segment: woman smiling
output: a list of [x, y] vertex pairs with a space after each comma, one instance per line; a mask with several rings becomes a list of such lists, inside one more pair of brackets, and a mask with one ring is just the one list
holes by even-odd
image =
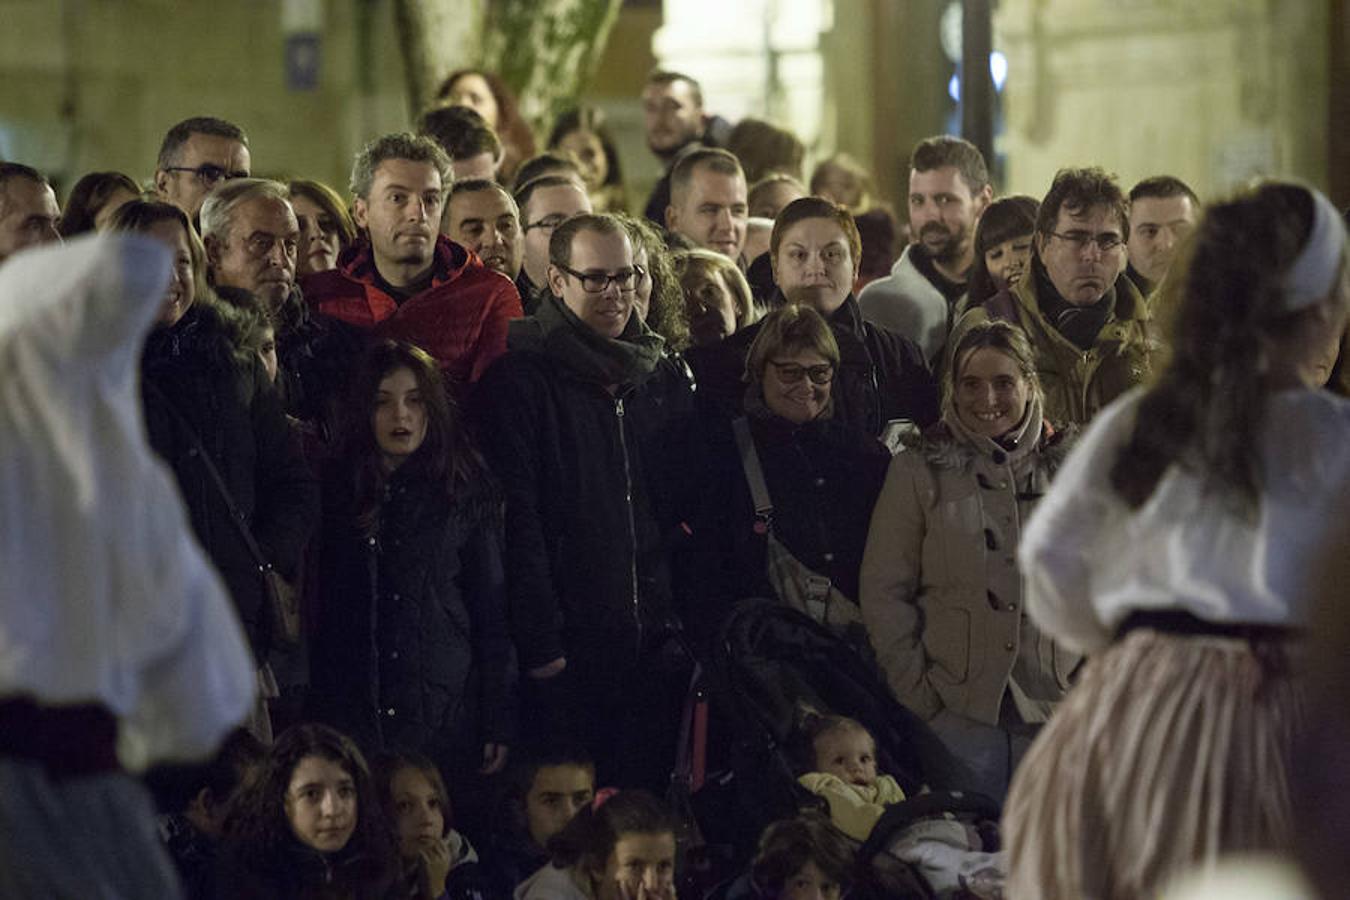
[[929, 720], [957, 757], [969, 767], [970, 787], [1000, 799], [1018, 759], [1065, 690], [1078, 660], [1039, 633], [1022, 612], [1022, 580], [1014, 559], [1022, 525], [1068, 448], [1042, 418], [1040, 389], [1031, 350], [1022, 332], [1004, 321], [977, 325], [960, 339], [947, 375], [943, 418], [916, 446], [895, 457], [874, 512], [861, 569], [861, 602], [864, 621], [893, 693], [902, 703]]

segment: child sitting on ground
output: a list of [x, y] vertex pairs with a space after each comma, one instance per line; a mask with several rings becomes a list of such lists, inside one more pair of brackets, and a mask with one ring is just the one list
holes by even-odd
[[875, 739], [861, 723], [846, 717], [806, 712], [801, 725], [804, 754], [812, 769], [798, 779], [802, 786], [828, 801], [831, 821], [853, 840], [865, 841], [888, 805], [903, 801], [906, 797], [895, 779], [877, 772]]

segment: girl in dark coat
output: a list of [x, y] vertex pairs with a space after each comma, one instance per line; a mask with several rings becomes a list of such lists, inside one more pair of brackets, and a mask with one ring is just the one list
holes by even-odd
[[268, 753], [257, 776], [241, 790], [227, 819], [216, 884], [218, 897], [239, 900], [385, 900], [408, 896], [399, 878], [399, 865], [393, 839], [379, 808], [366, 762], [351, 739], [323, 725], [298, 725], [283, 733]]
[[325, 475], [318, 625], [313, 654], [312, 695], [315, 715], [352, 735], [370, 752], [392, 747], [415, 750], [433, 758], [448, 775], [453, 793], [477, 772], [492, 774], [504, 765], [510, 728], [512, 654], [505, 621], [500, 494], [470, 442], [433, 360], [419, 348], [392, 340], [372, 346], [359, 376], [344, 452]]

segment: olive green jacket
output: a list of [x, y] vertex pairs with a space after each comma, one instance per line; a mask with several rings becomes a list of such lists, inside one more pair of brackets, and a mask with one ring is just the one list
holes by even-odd
[[[1115, 308], [1091, 348], [1085, 353], [1056, 330], [1042, 315], [1036, 294], [1037, 278], [1032, 273], [1018, 283], [1011, 294], [1018, 324], [1026, 331], [1036, 355], [1036, 366], [1045, 399], [1044, 411], [1047, 419], [1058, 426], [1072, 424], [1085, 425], [1102, 408], [1129, 389], [1147, 380], [1161, 359], [1161, 345], [1156, 336], [1148, 304], [1130, 279], [1122, 275], [1114, 283]], [[990, 303], [967, 310], [955, 325], [948, 346], [955, 349], [961, 337], [972, 325], [991, 319]]]

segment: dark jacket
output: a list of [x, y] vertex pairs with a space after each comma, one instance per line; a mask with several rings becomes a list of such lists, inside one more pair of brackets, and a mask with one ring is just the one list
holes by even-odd
[[690, 386], [667, 357], [644, 382], [611, 395], [604, 386], [573, 374], [562, 362], [535, 349], [513, 349], [487, 372], [472, 398], [482, 446], [507, 495], [506, 540], [510, 562], [508, 582], [512, 628], [523, 671], [565, 656], [579, 662], [634, 661], [644, 630], [669, 625], [671, 613], [665, 532], [659, 512], [667, 470], [662, 458], [671, 424], [691, 408]]
[[366, 338], [359, 330], [336, 319], [312, 311], [297, 287], [277, 309], [275, 331], [278, 366], [277, 387], [287, 414], [312, 426], [321, 438], [328, 440], [338, 429], [341, 410], [346, 404], [350, 377], [364, 348]]
[[337, 268], [309, 276], [302, 284], [309, 305], [322, 313], [383, 338], [394, 338], [414, 343], [433, 356], [444, 373], [459, 384], [475, 383], [493, 360], [505, 352], [508, 321], [522, 316], [521, 301], [511, 280], [489, 268], [461, 246], [440, 235], [436, 243], [430, 284], [419, 293], [401, 302], [386, 290], [378, 275], [369, 243], [361, 241], [340, 253]]
[[[841, 360], [832, 391], [836, 418], [880, 437], [888, 421], [907, 418], [925, 428], [939, 419], [938, 386], [917, 346], [903, 336], [863, 321], [856, 299], [852, 295], [827, 319], [839, 345]], [[700, 400], [729, 418], [739, 413], [746, 388], [743, 379], [746, 355], [761, 326], [753, 325], [708, 348], [693, 348], [685, 354], [696, 378]]]
[[512, 730], [511, 677], [513, 662], [506, 622], [505, 587], [501, 547], [500, 492], [486, 483], [453, 498], [419, 471], [416, 457], [395, 471], [389, 479], [375, 537], [365, 534], [357, 521], [350, 466], [339, 461], [324, 476], [324, 526], [320, 551], [321, 613], [313, 650], [311, 695], [314, 715], [356, 739], [368, 751], [400, 746], [444, 760], [446, 750], [508, 741]]
[[343, 851], [333, 854], [324, 854], [290, 839], [286, 847], [272, 853], [260, 852], [243, 844], [226, 840], [222, 848], [215, 878], [216, 896], [220, 900], [406, 900], [408, 890], [401, 880], [397, 859], [380, 860], [371, 856]]
[[[832, 417], [797, 426], [764, 410], [748, 419], [773, 507], [773, 533], [802, 564], [827, 577], [846, 596], [857, 602], [859, 573], [873, 506], [881, 489], [890, 460], [889, 451], [865, 431]], [[687, 522], [691, 532], [688, 556], [681, 560], [680, 571], [688, 579], [682, 587], [688, 609], [715, 612], [742, 598], [774, 596], [766, 574], [766, 535], [756, 527], [755, 509], [730, 423], [723, 420], [692, 431], [702, 431], [703, 451], [688, 454], [690, 468], [684, 482], [696, 500]], [[700, 622], [712, 617], [695, 615]]]
[[198, 302], [172, 328], [156, 328], [149, 337], [142, 357], [143, 395], [149, 444], [173, 469], [196, 536], [223, 577], [256, 655], [261, 659], [268, 643], [270, 625], [260, 573], [214, 481], [199, 457], [191, 432], [199, 436], [265, 555], [276, 569], [288, 577], [296, 572], [303, 547], [318, 520], [318, 484], [304, 460], [276, 394], [256, 354], [241, 353], [233, 346], [222, 311]]

